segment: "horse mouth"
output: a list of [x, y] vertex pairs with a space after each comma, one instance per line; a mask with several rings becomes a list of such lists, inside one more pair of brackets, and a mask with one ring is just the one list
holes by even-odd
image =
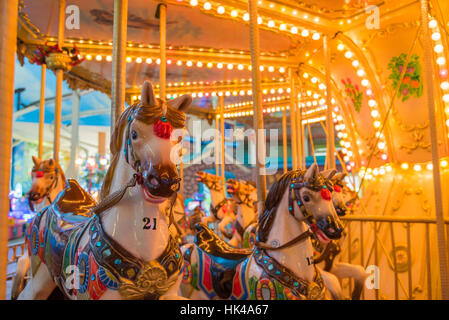
[[235, 193], [235, 188], [232, 186], [227, 186], [227, 193], [231, 194]]
[[324, 243], [327, 243], [332, 240], [337, 240], [341, 238], [343, 230], [338, 218], [338, 220], [330, 217], [324, 218], [317, 221], [316, 225], [315, 232], [319, 240]]
[[144, 196], [145, 201], [146, 201], [153, 204], [160, 204], [166, 201], [167, 199], [168, 198], [154, 196], [144, 187], [142, 187], [142, 191]]

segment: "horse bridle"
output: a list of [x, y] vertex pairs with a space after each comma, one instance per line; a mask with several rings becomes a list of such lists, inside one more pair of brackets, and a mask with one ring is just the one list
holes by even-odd
[[205, 179], [201, 178], [201, 182], [207, 186], [210, 190], [218, 191], [222, 191], [223, 189], [223, 188], [220, 182], [222, 180], [218, 180], [218, 178], [215, 182], [215, 179], [210, 179], [212, 180], [207, 179], [207, 175]]
[[243, 193], [244, 198], [242, 199], [240, 196], [241, 192], [240, 191], [240, 183], [244, 183], [248, 185], [246, 182], [237, 182], [238, 186], [234, 193], [234, 194], [238, 200], [235, 202], [239, 205], [243, 204], [249, 207], [255, 206], [253, 205], [256, 203], [258, 202], [256, 201], [252, 201], [250, 197], [250, 193]]
[[294, 180], [290, 183], [289, 187], [288, 208], [290, 214], [294, 217], [294, 203], [296, 202], [300, 210], [303, 215], [308, 226], [308, 230], [299, 235], [286, 243], [282, 245], [275, 247], [269, 245], [263, 242], [256, 241], [256, 246], [263, 249], [267, 250], [280, 250], [291, 246], [295, 244], [305, 240], [310, 237], [315, 235], [314, 233], [317, 229], [317, 222], [309, 210], [304, 206], [302, 196], [301, 198], [300, 190], [305, 187], [316, 192], [326, 189], [330, 192], [332, 191], [332, 187], [328, 179], [322, 182], [316, 179], [312, 182], [306, 181], [301, 182], [301, 181]]

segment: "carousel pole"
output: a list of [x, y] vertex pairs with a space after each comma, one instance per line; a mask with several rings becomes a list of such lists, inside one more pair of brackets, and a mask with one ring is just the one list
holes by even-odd
[[263, 201], [265, 201], [266, 195], [266, 188], [265, 165], [265, 141], [264, 128], [261, 85], [259, 41], [259, 37], [257, 5], [257, 0], [249, 0], [249, 11], [250, 21], [249, 19], [250, 37], [251, 60], [252, 66], [252, 89], [253, 93], [254, 119], [254, 128], [256, 136], [256, 179], [258, 210], [259, 214], [263, 207]]
[[[54, 160], [59, 163], [60, 141], [61, 121], [62, 99], [62, 94], [63, 74], [64, 70], [59, 68], [55, 70], [56, 76], [56, 87], [55, 106], [54, 129], [53, 155]], [[66, 0], [59, 0], [59, 5], [58, 28], [58, 46], [62, 49], [64, 41], [65, 15]]]
[[124, 109], [125, 101], [126, 79], [126, 52], [127, 30], [128, 0], [114, 0], [113, 38], [113, 49], [112, 72], [111, 99], [111, 138], [115, 125], [116, 121], [120, 116]]
[[284, 167], [283, 171], [285, 174], [288, 170], [288, 161], [287, 156], [288, 158], [287, 149], [287, 117], [286, 113], [287, 111], [285, 107], [282, 114], [282, 126], [283, 132], [282, 136], [283, 142], [283, 165]]
[[160, 90], [159, 89], [161, 99], [166, 99], [166, 12], [167, 8], [165, 3], [160, 3], [158, 6], [159, 19], [160, 25], [160, 72], [159, 76], [160, 76], [159, 86]]
[[42, 160], [43, 154], [43, 137], [44, 131], [45, 109], [45, 94], [46, 72], [46, 64], [44, 63], [41, 67], [41, 79], [40, 98], [39, 119], [39, 125], [38, 158]]
[[17, 35], [18, 0], [0, 0], [0, 93], [0, 104], [2, 107], [2, 119], [0, 122], [0, 209], [1, 214], [0, 217], [0, 300], [6, 299], [6, 282], [8, 259], [8, 224], [9, 200], [11, 161], [12, 135], [12, 123], [14, 103], [14, 76], [15, 58]]
[[449, 300], [449, 281], [447, 251], [445, 239], [444, 220], [443, 205], [440, 169], [437, 131], [435, 111], [435, 101], [433, 83], [434, 85], [434, 79], [432, 63], [432, 49], [430, 41], [431, 37], [429, 27], [428, 8], [429, 0], [421, 0], [421, 25], [423, 33], [424, 59], [424, 66], [426, 86], [427, 103], [429, 118], [429, 122], [431, 143], [433, 170], [434, 196], [436, 217], [437, 236], [439, 257], [440, 273], [442, 300]]
[[[298, 169], [304, 169], [303, 161], [304, 145], [303, 131], [302, 120], [303, 120], [302, 115], [302, 108], [299, 103], [299, 99], [297, 99], [297, 111], [296, 116], [297, 122], [296, 126], [297, 132], [297, 147]], [[293, 76], [297, 77], [297, 73]], [[298, 85], [299, 87], [300, 81], [298, 81]]]
[[298, 157], [297, 141], [296, 116], [296, 100], [297, 96], [294, 78], [294, 73], [292, 68], [289, 68], [288, 74], [289, 78], [290, 88], [290, 103], [291, 137], [292, 160], [292, 170], [298, 170], [298, 165], [297, 161]]
[[80, 115], [79, 117], [80, 105], [80, 97], [79, 90], [74, 90], [72, 93], [72, 112], [71, 135], [71, 148], [70, 159], [66, 174], [66, 176], [74, 179], [78, 179], [78, 170], [76, 162], [76, 159], [78, 159], [79, 153], [79, 123]]
[[330, 50], [328, 44], [328, 37], [326, 34], [323, 38], [323, 46], [325, 61], [325, 71], [326, 93], [326, 100], [327, 110], [326, 123], [328, 135], [327, 136], [327, 159], [328, 169], [336, 169], [335, 150], [335, 138], [333, 121], [332, 114], [331, 92], [330, 71]]
[[224, 98], [222, 95], [219, 99], [220, 103], [220, 113], [221, 127], [220, 125], [221, 130], [220, 135], [221, 133], [221, 170], [223, 187], [225, 187], [226, 183], [225, 172], [225, 141], [224, 128], [225, 124], [224, 119]]
[[220, 174], [220, 154], [219, 150], [221, 150], [220, 147], [220, 136], [219, 131], [220, 133], [219, 124], [219, 119], [221, 115], [222, 114], [217, 114], [215, 118], [215, 164], [216, 175], [219, 176]]

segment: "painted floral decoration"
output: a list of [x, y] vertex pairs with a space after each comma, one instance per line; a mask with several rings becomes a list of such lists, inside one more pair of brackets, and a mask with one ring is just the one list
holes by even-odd
[[[423, 84], [421, 79], [422, 69], [421, 65], [419, 61], [419, 55], [413, 54], [410, 58], [408, 65], [403, 78], [400, 84], [398, 95], [400, 97], [402, 97], [402, 103], [412, 97], [418, 98], [422, 96], [423, 92]], [[398, 85], [400, 81], [400, 77], [404, 67], [407, 58], [406, 54], [402, 54], [396, 57], [393, 57], [388, 65], [388, 69], [392, 72], [389, 77], [393, 82], [393, 89], [396, 90]]]
[[46, 42], [44, 46], [38, 46], [34, 56], [31, 60], [31, 63], [35, 63], [41, 65], [46, 63], [46, 59], [50, 54], [55, 53], [65, 53], [69, 56], [71, 60], [70, 62], [70, 66], [73, 67], [79, 64], [85, 60], [85, 58], [80, 58], [78, 49], [74, 44], [72, 49], [66, 48], [59, 48], [58, 43], [53, 46], [48, 46]]
[[352, 84], [351, 80], [352, 79], [348, 78], [346, 80], [342, 79], [342, 82], [345, 86], [345, 91], [347, 95], [351, 100], [356, 111], [359, 112], [361, 108], [363, 100], [363, 91], [361, 91], [357, 85]]

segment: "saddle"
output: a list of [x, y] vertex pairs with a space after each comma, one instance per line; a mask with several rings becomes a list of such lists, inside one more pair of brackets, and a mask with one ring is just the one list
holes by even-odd
[[252, 251], [243, 249], [239, 249], [229, 246], [226, 242], [222, 240], [211, 230], [203, 224], [197, 224], [195, 227], [197, 231], [195, 239], [195, 243], [199, 249], [209, 257], [211, 261], [210, 266], [211, 281], [215, 292], [219, 297], [225, 299], [229, 297], [232, 291], [232, 281], [235, 274], [237, 266], [250, 255]]
[[[59, 278], [62, 268], [65, 248], [69, 238], [76, 234], [81, 234], [93, 215], [91, 210], [96, 204], [93, 198], [84, 190], [80, 186], [76, 180], [70, 179], [66, 183], [65, 189], [59, 193], [53, 204], [48, 207], [37, 215], [32, 227], [32, 233], [37, 233], [32, 237], [39, 240], [32, 241], [31, 246], [33, 254], [38, 254], [47, 265], [51, 273], [55, 278]], [[46, 216], [46, 233], [44, 236], [39, 230], [41, 229], [40, 222], [45, 212]], [[45, 246], [45, 242], [50, 245]], [[48, 249], [43, 250], [44, 247]]]

